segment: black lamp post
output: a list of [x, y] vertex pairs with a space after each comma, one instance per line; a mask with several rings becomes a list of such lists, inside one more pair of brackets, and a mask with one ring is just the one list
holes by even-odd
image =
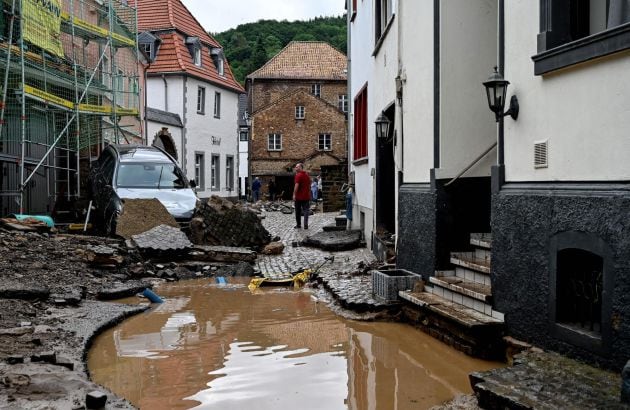
[[512, 117], [515, 121], [518, 117], [519, 107], [517, 98], [514, 94], [511, 98], [508, 111], [504, 112], [507, 89], [510, 83], [502, 77], [495, 65], [494, 71], [487, 81], [483, 83], [486, 89], [487, 98], [489, 107], [495, 114], [496, 122], [500, 122], [500, 119], [508, 115]]
[[376, 139], [384, 139], [388, 138], [389, 134], [389, 129], [391, 122], [384, 114], [385, 113], [381, 112], [375, 121], [376, 131]]
[[[251, 141], [252, 137], [252, 118], [246, 110], [243, 114], [243, 119], [247, 127], [248, 141], [247, 139], [248, 149], [247, 158], [248, 164], [247, 162], [248, 172], [248, 182], [249, 194], [252, 195], [252, 166], [251, 162], [252, 150], [252, 145]], [[247, 192], [245, 198], [247, 203]]]

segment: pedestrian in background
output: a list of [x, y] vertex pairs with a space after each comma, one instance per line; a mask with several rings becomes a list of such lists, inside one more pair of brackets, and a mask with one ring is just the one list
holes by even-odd
[[269, 181], [268, 188], [270, 202], [275, 200], [276, 190], [275, 183], [273, 179]]
[[317, 176], [317, 190], [318, 188], [316, 199], [322, 199], [323, 197], [322, 189], [323, 185], [321, 174]]
[[312, 200], [315, 205], [318, 197], [318, 187], [317, 180], [313, 180], [311, 184], [311, 200]]
[[303, 165], [299, 162], [295, 167], [295, 172], [293, 197], [295, 209], [296, 223], [295, 229], [298, 229], [302, 227], [301, 220], [303, 214], [304, 220], [304, 229], [308, 229], [309, 203], [311, 198], [311, 194], [310, 190], [311, 180], [307, 173], [303, 169]]
[[258, 177], [256, 177], [252, 184], [253, 200], [254, 203], [258, 201], [260, 198], [260, 193], [262, 184]]

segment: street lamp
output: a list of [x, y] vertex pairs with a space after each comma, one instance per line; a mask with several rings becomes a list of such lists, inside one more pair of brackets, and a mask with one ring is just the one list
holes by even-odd
[[509, 81], [505, 80], [497, 70], [495, 65], [494, 71], [487, 81], [483, 83], [486, 89], [487, 98], [489, 109], [495, 113], [496, 122], [500, 122], [500, 119], [508, 115], [512, 117], [515, 121], [518, 117], [519, 109], [518, 100], [515, 94], [512, 96], [510, 102], [508, 111], [504, 112], [506, 95]]
[[389, 129], [391, 122], [384, 114], [385, 113], [381, 112], [375, 121], [376, 131], [376, 139], [386, 139], [389, 135]]

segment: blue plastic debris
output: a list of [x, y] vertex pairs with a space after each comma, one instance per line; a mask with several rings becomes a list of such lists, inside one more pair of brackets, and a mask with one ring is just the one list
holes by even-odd
[[216, 277], [216, 283], [221, 284], [227, 284], [227, 281], [225, 277]]
[[147, 288], [143, 291], [143, 296], [145, 296], [150, 302], [155, 303], [162, 303], [164, 302], [162, 298], [161, 298], [156, 294], [154, 292]]

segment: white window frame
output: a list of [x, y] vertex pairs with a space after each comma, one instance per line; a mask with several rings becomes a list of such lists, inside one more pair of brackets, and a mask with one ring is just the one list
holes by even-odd
[[103, 84], [107, 89], [111, 89], [112, 87], [112, 78], [110, 70], [111, 70], [110, 60], [108, 56], [104, 54], [101, 63], [101, 80]]
[[197, 66], [201, 67], [202, 65], [202, 60], [201, 47], [196, 46], [195, 48], [194, 46], [193, 57], [193, 63]]
[[272, 133], [268, 134], [268, 151], [282, 151], [282, 134], [280, 133]]
[[205, 153], [201, 152], [195, 152], [195, 182], [198, 190], [204, 190], [204, 184], [205, 180], [204, 175], [204, 171]]
[[340, 94], [338, 97], [338, 106], [339, 110], [345, 113], [349, 112], [348, 111], [348, 99], [346, 94]]
[[217, 71], [220, 76], [224, 76], [225, 74], [224, 62], [223, 58], [219, 57], [217, 60]]
[[249, 132], [246, 130], [241, 130], [239, 133], [239, 141], [243, 142], [247, 142], [249, 139]]
[[198, 86], [197, 101], [197, 113], [200, 114], [205, 115], [205, 101], [206, 91], [205, 87]]
[[220, 191], [220, 154], [213, 154], [211, 157], [211, 187], [212, 191]]
[[153, 44], [150, 42], [143, 42], [145, 43], [140, 43], [143, 51], [144, 51], [148, 58], [151, 59], [152, 57]]
[[295, 118], [298, 119], [305, 119], [305, 107], [300, 105], [296, 105], [298, 106], [295, 106]]
[[317, 97], [321, 97], [321, 84], [317, 83], [311, 85], [311, 94]]
[[[332, 149], [332, 138], [330, 133], [320, 133], [318, 137], [318, 150], [323, 151], [331, 151]], [[326, 143], [326, 139], [328, 143], [327, 145]]]

